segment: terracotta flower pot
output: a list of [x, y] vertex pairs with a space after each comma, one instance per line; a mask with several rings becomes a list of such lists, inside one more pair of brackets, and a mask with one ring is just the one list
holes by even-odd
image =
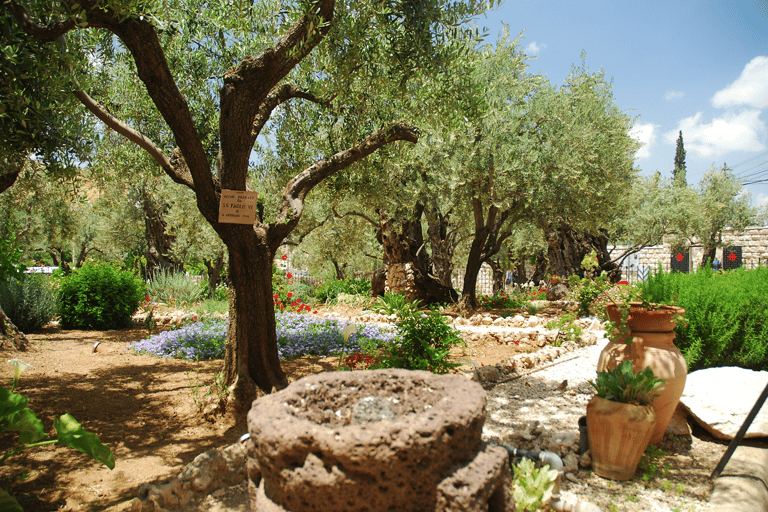
[[607, 400], [595, 395], [587, 405], [587, 426], [589, 445], [591, 453], [593, 471], [603, 477], [616, 480], [629, 480], [634, 476], [641, 457], [650, 440], [656, 421], [656, 416], [652, 405], [643, 406], [627, 404]]
[[[609, 342], [600, 354], [597, 367], [598, 372], [614, 368], [627, 359], [632, 361], [635, 373], [650, 366], [656, 377], [667, 380], [659, 391], [660, 395], [652, 402], [656, 415], [656, 425], [649, 443], [657, 444], [661, 441], [685, 387], [687, 372], [687, 365], [685, 359], [673, 342], [674, 338], [675, 318], [684, 315], [685, 309], [673, 306], [663, 306], [658, 309], [648, 310], [639, 303], [631, 303], [627, 323], [630, 330], [629, 335]], [[615, 305], [610, 305], [606, 307], [611, 322], [618, 323], [622, 314]]]

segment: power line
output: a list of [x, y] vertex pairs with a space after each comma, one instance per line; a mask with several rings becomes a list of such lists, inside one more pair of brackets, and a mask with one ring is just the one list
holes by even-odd
[[748, 177], [748, 176], [753, 169], [763, 166], [766, 164], [768, 164], [768, 160], [765, 160], [765, 161], [755, 164], [748, 168], [738, 173], [734, 173], [735, 176], [740, 177]]
[[743, 181], [749, 181], [757, 178], [764, 174], [768, 169], [764, 168], [763, 169], [739, 176], [735, 176], [738, 178], [742, 180]]
[[754, 160], [765, 157], [766, 155], [759, 154], [739, 163], [731, 166], [729, 166], [733, 169], [749, 163]]

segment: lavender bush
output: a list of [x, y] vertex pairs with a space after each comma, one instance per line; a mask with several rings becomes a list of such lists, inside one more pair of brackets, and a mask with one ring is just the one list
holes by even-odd
[[[305, 314], [289, 313], [277, 313], [276, 318], [277, 327], [278, 353], [283, 360], [308, 355], [324, 357], [341, 353], [342, 347], [342, 331], [349, 322], [332, 319], [319, 319]], [[195, 323], [176, 330], [165, 331], [159, 334], [132, 344], [127, 347], [136, 353], [145, 353], [163, 357], [171, 357], [192, 360], [219, 359], [224, 357], [227, 327], [226, 322], [215, 322], [208, 323]], [[365, 352], [390, 344], [400, 335], [396, 332], [389, 331], [370, 325], [362, 325], [347, 341], [346, 353], [361, 351]]]

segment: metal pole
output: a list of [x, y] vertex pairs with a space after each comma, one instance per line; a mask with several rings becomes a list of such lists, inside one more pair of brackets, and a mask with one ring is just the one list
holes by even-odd
[[768, 384], [765, 388], [750, 412], [736, 435], [732, 440], [723, 456], [711, 475], [712, 479], [717, 478], [720, 474], [731, 457], [736, 448], [741, 442], [749, 427], [759, 412], [768, 397]]

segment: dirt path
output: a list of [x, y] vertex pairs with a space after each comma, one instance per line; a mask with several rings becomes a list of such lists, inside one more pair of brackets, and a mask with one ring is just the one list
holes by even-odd
[[[0, 475], [0, 486], [10, 490], [27, 512], [63, 510], [72, 511], [98, 510], [135, 496], [140, 484], [176, 475], [181, 468], [199, 454], [210, 448], [230, 444], [246, 431], [245, 422], [224, 419], [214, 424], [201, 419], [196, 402], [203, 399], [208, 387], [223, 366], [223, 361], [192, 362], [133, 354], [125, 348], [130, 343], [146, 337], [146, 331], [137, 329], [104, 332], [49, 329], [27, 337], [33, 342], [33, 350], [23, 353], [7, 351], [0, 352], [0, 378], [5, 384], [13, 378], [13, 369], [6, 361], [15, 357], [33, 366], [23, 374], [17, 391], [29, 398], [29, 405], [52, 435], [54, 418], [68, 412], [112, 449], [117, 465], [112, 472], [76, 451], [63, 447], [46, 447], [18, 455], [8, 460]], [[286, 363], [288, 373], [299, 375], [333, 368], [331, 363], [319, 361], [315, 357]], [[0, 436], [0, 454], [15, 444], [15, 433]], [[93, 351], [96, 341], [100, 345]]]

